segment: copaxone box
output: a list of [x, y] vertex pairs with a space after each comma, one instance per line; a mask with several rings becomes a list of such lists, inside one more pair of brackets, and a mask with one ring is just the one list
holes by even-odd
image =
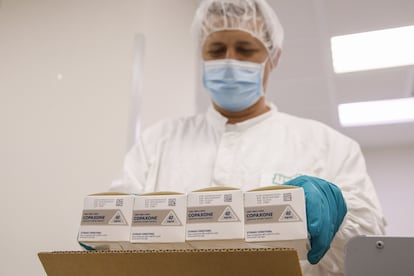
[[194, 191], [188, 194], [187, 199], [187, 219], [186, 238], [189, 241], [214, 240], [223, 240], [244, 239], [243, 195], [242, 191], [238, 189], [226, 187], [212, 187]]
[[131, 231], [131, 235], [130, 239], [131, 243], [162, 243], [185, 242], [186, 209], [187, 203], [186, 194], [167, 192], [158, 192], [141, 195], [136, 197], [133, 210]]
[[245, 235], [246, 242], [253, 242], [264, 246], [291, 247], [296, 249], [300, 258], [305, 260], [308, 249], [308, 240], [305, 199], [303, 189], [299, 187], [282, 185], [284, 186], [270, 186], [244, 192]]
[[129, 242], [132, 213], [134, 200], [134, 196], [126, 194], [112, 193], [102, 193], [87, 196], [84, 200], [84, 208], [82, 214], [81, 223], [78, 236], [78, 242], [83, 246], [90, 249], [122, 249], [122, 242]]

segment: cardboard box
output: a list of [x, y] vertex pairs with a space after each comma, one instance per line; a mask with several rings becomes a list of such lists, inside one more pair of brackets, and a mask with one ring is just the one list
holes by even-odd
[[121, 244], [127, 242], [129, 243], [131, 222], [134, 196], [126, 194], [112, 193], [101, 193], [87, 196], [84, 200], [84, 208], [82, 214], [81, 223], [78, 236], [78, 242], [85, 247], [104, 249], [122, 249]]
[[201, 240], [219, 240], [244, 239], [243, 195], [242, 191], [238, 189], [226, 187], [212, 187], [210, 188], [194, 191], [188, 194], [187, 199], [187, 218], [186, 241]]
[[301, 270], [296, 250], [290, 249], [269, 248], [271, 249], [253, 249], [235, 250], [231, 249], [203, 250], [154, 250], [132, 251], [106, 251], [82, 252], [78, 251], [72, 252], [43, 252], [38, 255], [48, 276], [87, 276], [91, 275], [110, 276], [128, 276], [132, 275], [141, 276], [160, 276], [164, 275], [173, 276], [226, 276], [230, 275], [245, 276], [268, 275], [278, 275], [301, 276]]
[[173, 243], [185, 242], [186, 211], [187, 203], [186, 194], [167, 192], [157, 192], [155, 193], [144, 194], [135, 197], [133, 212], [132, 216], [131, 233], [130, 241], [133, 243]]
[[308, 240], [305, 199], [303, 189], [295, 186], [285, 186], [275, 186], [265, 187], [245, 192], [244, 197], [245, 229], [245, 238], [246, 242], [254, 242], [266, 246], [272, 246], [291, 247], [297, 249], [301, 259], [306, 259], [308, 248]]

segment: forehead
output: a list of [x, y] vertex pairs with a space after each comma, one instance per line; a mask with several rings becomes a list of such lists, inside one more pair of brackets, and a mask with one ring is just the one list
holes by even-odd
[[206, 47], [219, 44], [231, 45], [238, 44], [242, 44], [255, 46], [266, 50], [262, 42], [260, 41], [249, 33], [244, 31], [236, 30], [222, 30], [224, 31], [219, 31], [211, 33], [206, 39], [203, 45], [203, 48]]

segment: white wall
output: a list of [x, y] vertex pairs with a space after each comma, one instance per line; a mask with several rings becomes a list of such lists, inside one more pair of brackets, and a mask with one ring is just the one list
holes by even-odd
[[0, 5], [0, 183], [2, 190], [0, 240], [0, 275], [45, 275], [36, 255], [38, 251], [63, 250], [79, 250], [76, 239], [84, 196], [90, 193], [105, 191], [121, 167], [125, 149], [128, 122], [134, 34], [142, 32], [146, 37], [144, 84], [142, 117], [144, 127], [162, 118], [194, 113], [195, 62], [189, 28], [195, 8], [195, 1], [185, 0], [166, 1], [162, 0], [125, 0], [121, 1], [109, 0], [66, 1], [62, 0], [1, 0]]
[[398, 236], [409, 236], [414, 237], [414, 224], [412, 212], [414, 209], [414, 203], [413, 199], [414, 191], [414, 144], [404, 146], [389, 148], [363, 149], [365, 156], [369, 173], [376, 187], [379, 198], [388, 224], [387, 229], [387, 235]]

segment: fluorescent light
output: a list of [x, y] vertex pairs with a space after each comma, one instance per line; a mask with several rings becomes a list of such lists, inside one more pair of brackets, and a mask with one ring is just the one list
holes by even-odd
[[414, 64], [414, 26], [408, 26], [404, 27], [396, 28], [338, 36], [331, 38], [331, 47], [334, 71], [337, 73], [342, 73], [367, 70], [401, 66], [410, 65]]
[[341, 125], [345, 127], [387, 124], [410, 122], [414, 122], [414, 97], [409, 98], [405, 98], [388, 100], [374, 101], [350, 103], [342, 104], [338, 105], [339, 118]]

